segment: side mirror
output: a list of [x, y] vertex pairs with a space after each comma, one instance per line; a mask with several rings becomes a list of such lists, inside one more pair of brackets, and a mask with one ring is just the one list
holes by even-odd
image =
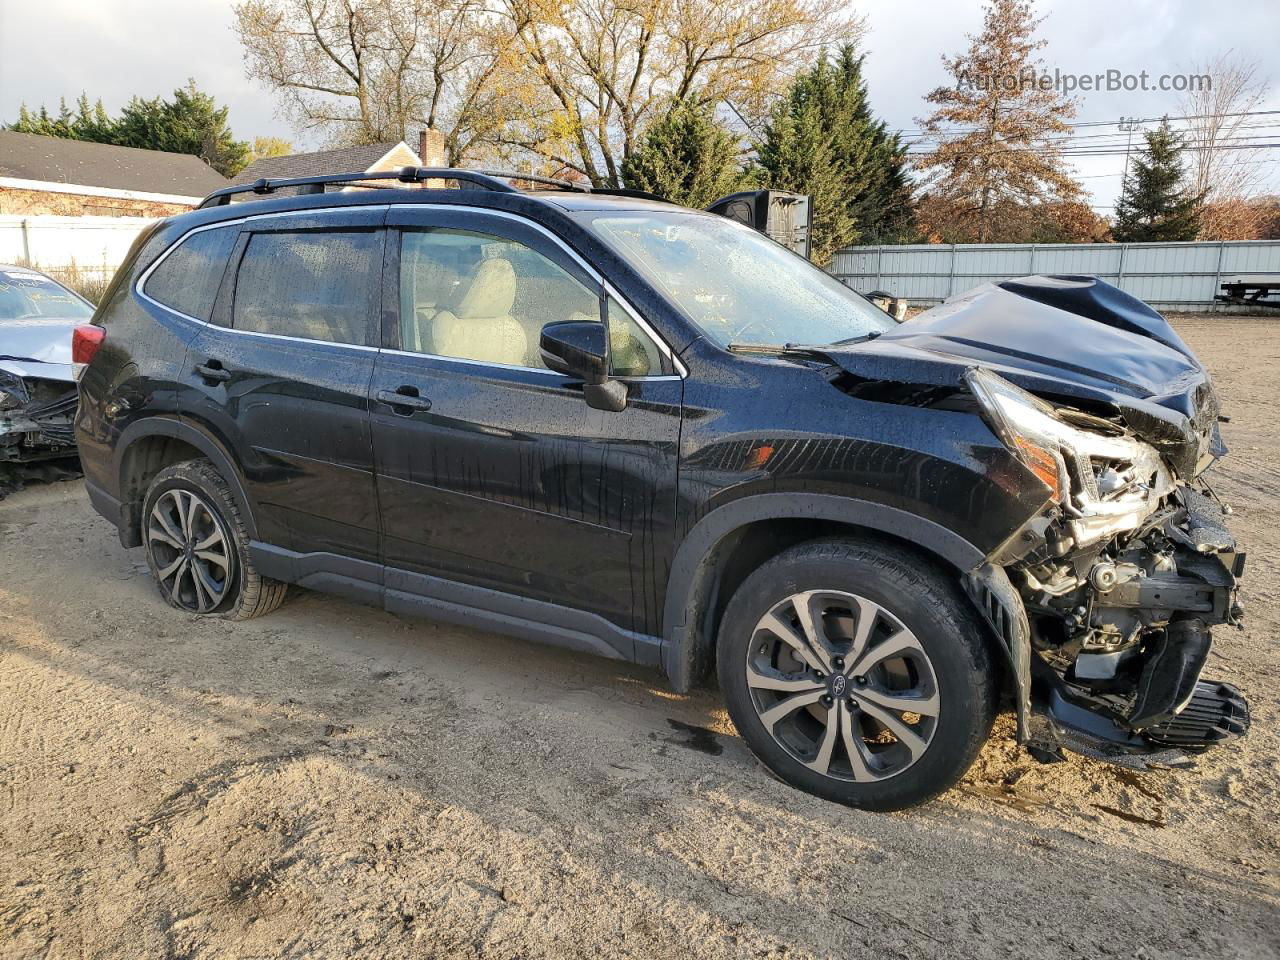
[[618, 413], [625, 408], [627, 400], [627, 388], [624, 382], [609, 379], [609, 345], [607, 329], [603, 323], [588, 321], [551, 322], [542, 328], [540, 339], [540, 352], [543, 361], [549, 369], [583, 381], [584, 397], [590, 407]]
[[899, 323], [904, 322], [909, 302], [904, 298], [899, 298], [886, 291], [878, 290], [865, 295], [867, 299]]

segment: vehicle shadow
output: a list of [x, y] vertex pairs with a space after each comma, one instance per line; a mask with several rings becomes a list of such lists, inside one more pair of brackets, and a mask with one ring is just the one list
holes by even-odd
[[[1261, 956], [1280, 948], [1277, 888], [1234, 864], [1198, 865], [1191, 832], [1172, 822], [1166, 849], [1133, 823], [1119, 836], [1062, 804], [1031, 813], [959, 791], [907, 814], [879, 815], [839, 808], [769, 779], [733, 733], [713, 692], [673, 696], [652, 671], [490, 635], [414, 621], [300, 590], [276, 615], [242, 624], [193, 619], [162, 605], [137, 553], [122, 549], [97, 525], [59, 540], [0, 535], [11, 561], [0, 562], [0, 681], [28, 716], [2, 743], [12, 822], [24, 822], [24, 839], [0, 841], [18, 876], [36, 874], [44, 892], [35, 902], [24, 885], [0, 921], [31, 936], [37, 909], [70, 919], [116, 907], [124, 934], [140, 953], [230, 952], [306, 955], [351, 949], [377, 955], [568, 956], [1106, 956]], [[59, 943], [90, 952], [92, 927], [67, 926]], [[26, 563], [14, 566], [10, 540], [19, 540]], [[45, 691], [39, 698], [19, 688], [26, 677]], [[25, 733], [43, 722], [39, 745]]]

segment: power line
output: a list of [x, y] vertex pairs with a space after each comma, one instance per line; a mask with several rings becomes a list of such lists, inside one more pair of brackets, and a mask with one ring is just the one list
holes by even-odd
[[[1178, 121], [1204, 119], [1220, 119], [1230, 117], [1280, 115], [1280, 110], [1261, 110], [1177, 116], [1167, 116], [1148, 118], [1124, 118], [1140, 124], [1162, 122], [1163, 120]], [[1117, 120], [1103, 121], [1069, 122], [1064, 125], [1075, 129], [1117, 125]], [[886, 132], [907, 135], [932, 136], [927, 130], [904, 128]], [[943, 136], [977, 132], [982, 132], [982, 128], [962, 129], [942, 131]]]
[[[949, 155], [947, 159], [956, 159], [964, 157], [980, 157], [991, 153], [997, 148], [1004, 148], [1011, 152], [1026, 152], [1046, 156], [1072, 157], [1079, 156], [1123, 156], [1125, 152], [1124, 148], [1102, 148], [1088, 147], [1076, 149], [1062, 149], [1056, 150], [1031, 146], [1016, 146], [1003, 142], [983, 149], [977, 149]], [[1185, 145], [1180, 149], [1191, 152], [1226, 150], [1259, 150], [1280, 148], [1280, 142], [1238, 144], [1228, 143], [1219, 143], [1203, 145]], [[933, 150], [924, 151], [907, 151], [906, 156], [936, 156], [939, 151]]]
[[[1097, 146], [1122, 145], [1129, 144], [1128, 131], [1124, 130], [1120, 133], [1112, 133], [1049, 135], [1039, 139], [1039, 142], [1072, 144], [1087, 140], [1104, 142], [1090, 145]], [[1232, 131], [1247, 130], [1271, 130], [1280, 128], [1280, 120], [1262, 123], [1245, 124], [1235, 127]], [[907, 144], [908, 147], [915, 146], [928, 142], [952, 142], [952, 137], [922, 137]], [[1246, 139], [1247, 137], [1216, 138], [1215, 142], [1225, 139]], [[981, 133], [985, 131], [975, 129], [970, 133]], [[1175, 131], [1185, 135], [1191, 131]], [[1254, 138], [1264, 134], [1253, 134]], [[964, 135], [957, 133], [956, 138]]]

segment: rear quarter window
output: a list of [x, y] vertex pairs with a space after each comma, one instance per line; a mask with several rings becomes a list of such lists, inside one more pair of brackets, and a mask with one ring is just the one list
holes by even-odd
[[152, 272], [144, 287], [144, 292], [154, 300], [182, 314], [207, 322], [210, 318], [215, 298], [229, 258], [238, 236], [239, 227], [228, 227], [206, 230], [190, 235], [169, 253]]

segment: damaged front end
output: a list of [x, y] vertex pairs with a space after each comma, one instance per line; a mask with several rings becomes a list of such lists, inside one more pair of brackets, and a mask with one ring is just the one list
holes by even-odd
[[[1224, 524], [1225, 508], [1216, 501], [1201, 475], [1221, 446], [1214, 426], [1202, 425], [1201, 440], [1159, 450], [1121, 416], [1104, 417], [1070, 406], [1053, 406], [990, 371], [974, 367], [964, 377], [992, 430], [1048, 491], [1048, 506], [1019, 529], [969, 580], [969, 590], [1010, 648], [1020, 691], [1019, 734], [1033, 749], [1056, 755], [1062, 747], [1134, 766], [1177, 763], [1188, 749], [1199, 749], [1246, 732], [1249, 711], [1240, 693], [1228, 684], [1201, 680], [1213, 625], [1240, 623], [1237, 583], [1246, 561]], [[1178, 469], [1196, 471], [1185, 479]]]
[[74, 383], [61, 380], [19, 376], [16, 372], [0, 367], [0, 498], [33, 478], [49, 480], [64, 476], [75, 476], [78, 472], [73, 422], [77, 406], [77, 392]]

